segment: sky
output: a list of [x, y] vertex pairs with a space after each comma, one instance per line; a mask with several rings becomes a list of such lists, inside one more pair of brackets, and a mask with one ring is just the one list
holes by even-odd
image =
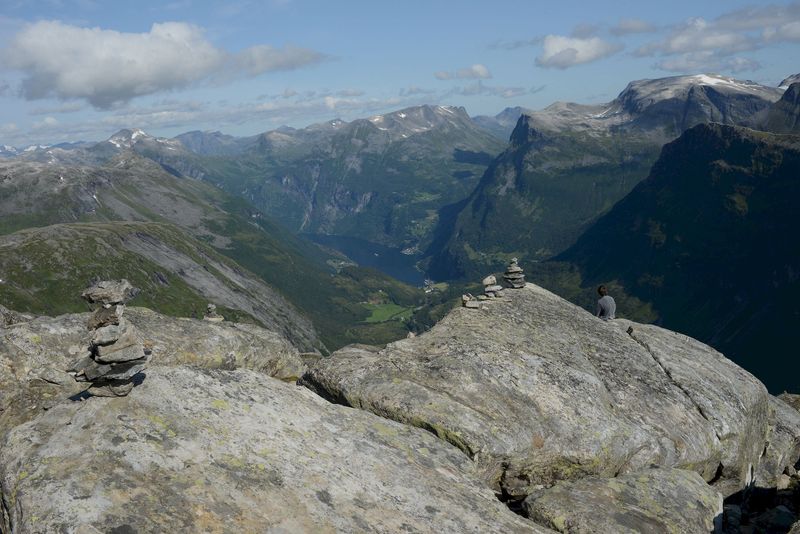
[[79, 0], [0, 0], [0, 143], [16, 146], [105, 139], [121, 128], [141, 128], [153, 135], [170, 137], [190, 130], [211, 130], [239, 136], [256, 134], [285, 125], [297, 127], [336, 118], [348, 120], [420, 104], [464, 106], [470, 115], [495, 115], [507, 107], [543, 108], [556, 101], [598, 103], [612, 100], [631, 80], [712, 72], [774, 85], [800, 69], [800, 1], [782, 3], [723, 0], [652, 2], [631, 1], [445, 0], [277, 0], [212, 2], [199, 0], [119, 1]]

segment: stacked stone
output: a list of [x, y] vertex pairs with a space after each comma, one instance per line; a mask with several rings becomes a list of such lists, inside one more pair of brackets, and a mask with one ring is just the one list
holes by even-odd
[[518, 264], [517, 258], [513, 258], [507, 268], [503, 276], [503, 278], [509, 288], [518, 289], [525, 287], [525, 277], [523, 269]]
[[208, 303], [205, 314], [203, 318], [207, 321], [214, 322], [220, 322], [224, 321], [224, 317], [216, 312], [217, 308], [213, 303]]
[[482, 282], [484, 286], [484, 294], [477, 297], [482, 300], [490, 299], [500, 297], [503, 290], [503, 287], [497, 284], [496, 276], [490, 275], [484, 278]]
[[480, 304], [478, 300], [471, 294], [467, 293], [462, 295], [462, 306], [468, 308], [480, 308]]
[[135, 327], [123, 317], [125, 303], [138, 292], [127, 280], [99, 282], [82, 293], [81, 297], [97, 307], [86, 325], [93, 335], [86, 355], [74, 363], [70, 370], [77, 382], [91, 382], [88, 393], [95, 396], [125, 396], [133, 389], [137, 374], [143, 371], [149, 359], [150, 353], [140, 341]]

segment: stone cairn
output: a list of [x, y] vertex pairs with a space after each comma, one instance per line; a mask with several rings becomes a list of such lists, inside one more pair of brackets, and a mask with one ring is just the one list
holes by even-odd
[[224, 321], [224, 317], [216, 312], [217, 308], [213, 303], [208, 303], [203, 319], [207, 321], [214, 322], [220, 322]]
[[507, 267], [505, 273], [503, 274], [503, 278], [508, 287], [514, 289], [525, 288], [525, 277], [523, 269], [518, 264], [517, 258], [513, 258]]
[[119, 281], [101, 281], [84, 291], [81, 296], [96, 307], [88, 322], [88, 328], [92, 333], [92, 338], [86, 354], [72, 365], [69, 371], [78, 382], [90, 382], [88, 393], [95, 396], [118, 397], [127, 395], [133, 389], [137, 374], [144, 370], [151, 353], [140, 341], [136, 328], [123, 317], [125, 303], [139, 292], [126, 280]]
[[485, 300], [490, 299], [497, 298], [502, 296], [503, 287], [497, 284], [496, 276], [490, 275], [483, 279], [482, 283], [484, 286], [484, 291], [483, 295], [479, 295], [478, 298], [480, 300]]

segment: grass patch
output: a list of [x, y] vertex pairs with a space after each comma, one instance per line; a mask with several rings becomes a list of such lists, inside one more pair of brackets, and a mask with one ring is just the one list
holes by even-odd
[[384, 304], [364, 304], [370, 312], [370, 316], [366, 318], [365, 323], [379, 323], [391, 320], [404, 320], [412, 315], [414, 308], [402, 306], [392, 303], [386, 303]]

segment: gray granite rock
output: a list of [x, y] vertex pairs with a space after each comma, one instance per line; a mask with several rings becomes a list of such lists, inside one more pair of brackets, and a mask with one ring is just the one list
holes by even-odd
[[139, 291], [131, 285], [128, 280], [122, 279], [123, 280], [105, 281], [100, 281], [85, 290], [81, 295], [82, 298], [91, 303], [110, 304], [123, 304], [135, 296]]
[[[125, 349], [133, 347], [139, 347], [140, 351], [142, 350], [140, 339], [132, 325], [125, 330], [119, 338], [111, 344], [94, 346], [94, 351], [100, 361], [115, 361], [112, 355]], [[120, 360], [118, 355], [116, 361], [127, 361], [125, 360]]]
[[591, 477], [575, 481], [560, 482], [535, 499], [528, 498], [524, 505], [531, 519], [542, 525], [563, 533], [578, 534], [610, 533], [619, 534], [662, 533], [713, 533], [722, 526], [723, 498], [696, 473], [684, 470], [663, 468], [645, 470], [613, 478]]
[[[133, 345], [127, 346], [115, 351], [110, 351], [106, 350], [98, 353], [95, 357], [95, 361], [102, 364], [109, 363], [119, 363], [142, 359], [146, 356], [142, 345], [138, 343]], [[101, 348], [112, 348], [116, 345], [111, 345], [111, 346]]]
[[129, 332], [133, 328], [128, 321], [121, 317], [120, 323], [101, 327], [95, 330], [94, 330], [91, 343], [96, 346], [102, 346], [114, 343]]
[[778, 398], [796, 410], [800, 411], [800, 395], [785, 392], [778, 395]]
[[153, 366], [144, 381], [125, 398], [91, 398], [83, 402], [65, 402], [10, 432], [0, 452], [0, 489], [4, 503], [0, 528], [4, 532], [330, 532], [545, 533], [550, 531], [512, 513], [480, 481], [472, 462], [456, 449], [428, 433], [357, 410], [330, 404], [307, 390], [249, 371], [207, 371]]
[[113, 306], [99, 308], [93, 313], [89, 317], [87, 321], [87, 328], [90, 330], [94, 330], [111, 325], [119, 325], [125, 309], [125, 305], [111, 305]]
[[[643, 327], [622, 321], [603, 321], [545, 290], [531, 284], [495, 302], [480, 314], [458, 307], [431, 330], [415, 338], [398, 341], [377, 352], [345, 348], [314, 364], [300, 382], [330, 399], [430, 431], [458, 447], [481, 467], [487, 484], [512, 496], [526, 496], [537, 486], [549, 486], [562, 479], [577, 479], [590, 475], [612, 476], [636, 471], [651, 465], [686, 468], [697, 472], [706, 480], [712, 480], [723, 463], [725, 475], [734, 487], [744, 487], [765, 444], [768, 418], [768, 395], [762, 383], [706, 345], [653, 326]], [[630, 325], [635, 335], [625, 333]]]
[[[85, 328], [91, 313], [65, 315], [53, 318], [41, 317], [7, 326], [0, 326], [0, 439], [7, 430], [33, 417], [54, 403], [68, 402], [68, 398], [86, 389], [87, 383], [77, 383], [65, 373], [73, 365], [76, 373], [94, 363], [87, 351], [93, 334]], [[281, 335], [253, 325], [230, 323], [211, 323], [198, 320], [168, 317], [144, 308], [128, 307], [125, 312], [125, 318], [138, 328], [144, 343], [152, 352], [152, 363], [163, 365], [184, 365], [207, 368], [248, 368], [285, 380], [294, 380], [301, 375], [306, 367], [293, 345]], [[42, 369], [50, 368], [64, 372], [65, 379], [58, 384], [40, 380]]]
[[[770, 403], [769, 432], [767, 438], [767, 445], [764, 449], [762, 457], [758, 460], [754, 479], [755, 485], [761, 488], [775, 488], [782, 489], [779, 483], [788, 467], [791, 471], [800, 458], [800, 413], [791, 407], [779, 398], [770, 397]], [[786, 485], [785, 478], [782, 485]]]

